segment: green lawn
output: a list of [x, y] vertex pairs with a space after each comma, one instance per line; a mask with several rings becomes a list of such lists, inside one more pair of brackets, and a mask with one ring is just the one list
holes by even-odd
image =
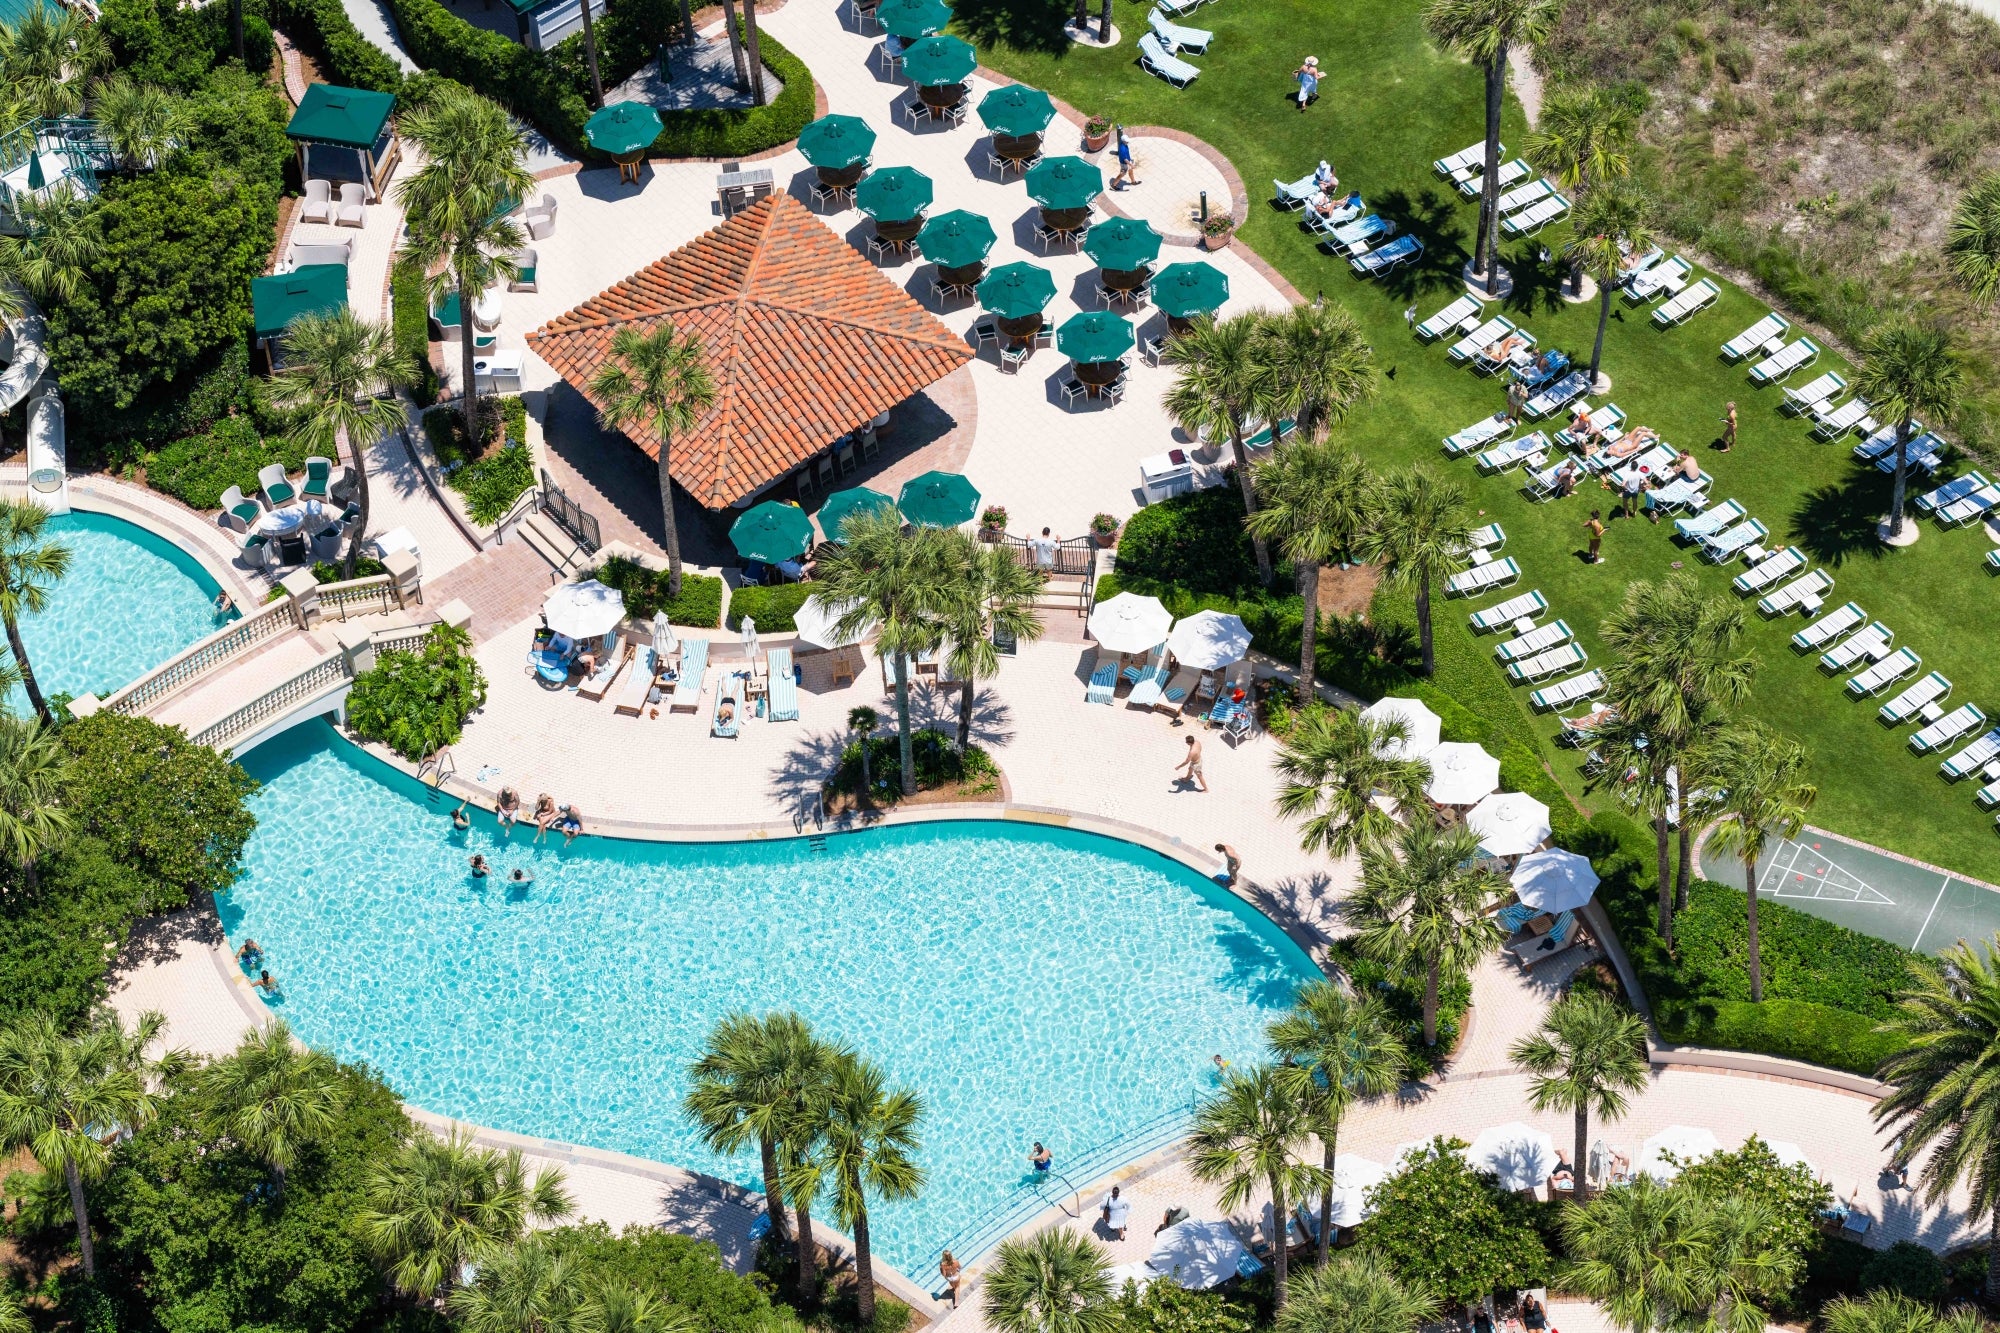
[[[1722, 592], [1736, 571], [1710, 568], [1645, 520], [1612, 521], [1602, 566], [1582, 564], [1582, 521], [1612, 497], [1593, 488], [1562, 504], [1531, 505], [1515, 488], [1521, 477], [1478, 478], [1470, 461], [1445, 461], [1439, 438], [1503, 406], [1503, 385], [1449, 364], [1441, 347], [1420, 347], [1403, 325], [1406, 306], [1428, 315], [1452, 297], [1476, 224], [1476, 210], [1431, 175], [1430, 162], [1480, 137], [1482, 86], [1478, 72], [1431, 49], [1409, 0], [1356, 0], [1337, 9], [1300, 0], [1219, 0], [1185, 21], [1216, 31], [1200, 80], [1182, 92], [1141, 71], [1133, 55], [1147, 5], [1115, 0], [1124, 42], [1116, 51], [1073, 50], [1049, 43], [1067, 8], [1044, 0], [957, 0], [958, 29], [981, 45], [984, 63], [1128, 125], [1162, 124], [1193, 132], [1231, 157], [1253, 198], [1243, 238], [1308, 296], [1321, 291], [1353, 308], [1377, 349], [1384, 390], [1343, 432], [1385, 468], [1421, 459], [1463, 480], [1485, 513], [1504, 524], [1526, 588], [1539, 588], [1597, 658], [1596, 627], [1628, 581], [1686, 565]], [[1853, 598], [1956, 684], [1953, 699], [2000, 711], [2000, 585], [1981, 564], [1990, 545], [1978, 529], [1941, 534], [1932, 524], [1913, 548], [1885, 553], [1872, 541], [1873, 521], [1886, 507], [1889, 478], [1850, 459], [1851, 442], [1813, 443], [1804, 424], [1777, 413], [1778, 391], [1752, 389], [1743, 368], [1723, 365], [1717, 348], [1764, 313], [1764, 304], [1726, 284], [1720, 300], [1676, 331], [1658, 332], [1644, 309], [1613, 317], [1604, 363], [1628, 417], [1695, 451], [1716, 481], [1717, 498], [1736, 497], [1782, 541], [1796, 544], [1837, 576], [1832, 605]], [[1849, 702], [1841, 685], [1789, 650], [1798, 617], [1754, 625], [1749, 638], [1764, 662], [1751, 710], [1810, 742], [1822, 793], [1813, 821], [1909, 855], [2000, 883], [2000, 835], [1970, 798], [1974, 784], [1944, 785], [1935, 758], [1919, 759], [1875, 719], [1876, 705]], [[1268, 206], [1271, 178], [1295, 179], [1323, 156], [1378, 209], [1426, 239], [1426, 263], [1379, 284], [1358, 281], [1343, 262], [1317, 250], [1294, 216]], [[1563, 306], [1553, 271], [1538, 271], [1537, 250], [1561, 239], [1557, 231], [1505, 247], [1508, 265], [1522, 280], [1506, 312], [1551, 345], [1587, 361], [1597, 306]], [[1500, 684], [1489, 640], [1473, 640], [1456, 602], [1439, 617], [1442, 674]], [[1289, 72], [1312, 53], [1325, 71], [1320, 102], [1302, 115], [1289, 103]], [[1742, 420], [1738, 449], [1725, 456], [1712, 449], [1724, 403], [1734, 399]], [[1551, 747], [1546, 755], [1565, 785], [1580, 792], [1575, 755]], [[1521, 110], [1509, 100], [1504, 140], [1516, 150], [1523, 136]], [[1811, 373], [1848, 367], [1828, 354]], [[1554, 736], [1554, 720], [1536, 718], [1539, 735]], [[1511, 694], [1526, 711], [1526, 689]]]

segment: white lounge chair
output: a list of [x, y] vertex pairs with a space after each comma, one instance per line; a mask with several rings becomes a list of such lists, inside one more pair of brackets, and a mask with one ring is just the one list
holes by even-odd
[[[1531, 169], [1525, 160], [1517, 158], [1503, 164], [1498, 173], [1497, 189], [1504, 191], [1531, 175]], [[1454, 177], [1456, 188], [1466, 199], [1478, 198], [1483, 192], [1483, 171], [1475, 171], [1461, 178]]]
[[1444, 451], [1448, 456], [1457, 457], [1486, 446], [1497, 440], [1506, 438], [1517, 427], [1504, 411], [1475, 423], [1444, 439], [1442, 443]]
[[1913, 734], [1908, 745], [1914, 753], [1925, 754], [1945, 747], [1986, 723], [1987, 715], [1974, 703], [1967, 703]]
[[601, 660], [594, 671], [577, 684], [577, 694], [583, 699], [601, 700], [612, 687], [627, 661], [627, 655], [620, 653], [615, 638], [607, 650], [603, 651]]
[[1835, 583], [1834, 577], [1823, 569], [1814, 569], [1802, 575], [1759, 600], [1759, 609], [1763, 614], [1774, 617], [1784, 615], [1796, 610], [1816, 610]]
[[1552, 194], [1533, 203], [1526, 208], [1502, 220], [1503, 231], [1511, 235], [1520, 237], [1531, 236], [1569, 212], [1570, 202], [1560, 194]]
[[1745, 520], [1721, 532], [1702, 540], [1701, 545], [1703, 556], [1714, 564], [1728, 563], [1769, 534], [1763, 523], [1753, 517]]
[[1989, 731], [1941, 765], [1941, 772], [1949, 779], [1954, 781], [1978, 771], [2000, 755], [2000, 727]]
[[1663, 328], [1676, 326], [1712, 304], [1718, 297], [1721, 288], [1712, 280], [1704, 276], [1653, 311], [1653, 323]]
[[339, 188], [339, 198], [334, 214], [334, 220], [337, 225], [361, 228], [365, 226], [367, 197], [366, 187], [357, 183], [343, 183]]
[[1157, 35], [1170, 52], [1177, 54], [1184, 49], [1198, 54], [1205, 52], [1213, 39], [1213, 32], [1185, 26], [1172, 22], [1168, 16], [1156, 7], [1148, 13], [1149, 29]]
[[1940, 672], [1933, 671], [1882, 706], [1877, 714], [1883, 722], [1892, 726], [1899, 725], [1916, 716], [1926, 708], [1947, 698], [1953, 687], [1951, 681]]
[[1696, 516], [1675, 521], [1676, 536], [1684, 540], [1700, 542], [1723, 530], [1744, 517], [1747, 510], [1736, 500], [1732, 498], [1718, 505], [1709, 507]]
[[[1587, 418], [1594, 434], [1608, 441], [1620, 438], [1626, 417], [1625, 412], [1614, 403], [1605, 403], [1592, 411]], [[1555, 432], [1554, 439], [1560, 445], [1566, 448], [1575, 448], [1578, 442], [1567, 427]]]
[[649, 643], [637, 646], [624, 688], [614, 703], [614, 713], [638, 716], [643, 714], [659, 670], [659, 661], [654, 649]]
[[1587, 370], [1574, 370], [1530, 398], [1524, 407], [1525, 414], [1532, 419], [1541, 419], [1560, 411], [1589, 392], [1592, 383]]
[[1820, 666], [1830, 672], [1839, 672], [1864, 659], [1873, 660], [1884, 656], [1893, 644], [1894, 634], [1882, 623], [1877, 621], [1831, 647], [1820, 655]]
[[[1931, 474], [1943, 460], [1945, 441], [1934, 432], [1928, 432], [1906, 445], [1904, 456], [1907, 470]], [[1893, 447], [1875, 460], [1876, 469], [1892, 475], [1896, 469], [1896, 454]]]
[[1527, 436], [1507, 441], [1478, 455], [1474, 462], [1480, 470], [1489, 474], [1499, 474], [1530, 460], [1539, 460], [1549, 447], [1548, 437], [1539, 431]]
[[1846, 693], [1855, 698], [1865, 698], [1873, 695], [1920, 668], [1921, 657], [1908, 647], [1903, 647], [1853, 677], [1846, 685]]
[[1352, 269], [1364, 277], [1377, 277], [1407, 263], [1413, 263], [1425, 253], [1422, 239], [1410, 233], [1393, 238], [1363, 253], [1351, 254], [1349, 262]]
[[1831, 441], [1850, 431], [1872, 432], [1878, 425], [1870, 414], [1871, 406], [1866, 400], [1856, 397], [1836, 406], [1828, 404], [1814, 411], [1815, 424], [1811, 432], [1813, 437], [1825, 441]]
[[[1483, 169], [1486, 142], [1482, 139], [1447, 157], [1438, 160], [1432, 164], [1437, 175], [1454, 179], [1460, 172], [1469, 168], [1475, 171]], [[1499, 146], [1498, 152], [1503, 158], [1506, 150], [1504, 143]]]
[[1781, 382], [1791, 374], [1815, 361], [1820, 353], [1819, 345], [1809, 338], [1800, 338], [1767, 357], [1749, 371], [1751, 382], [1761, 385]]
[[1497, 201], [1496, 208], [1501, 215], [1512, 214], [1529, 207], [1555, 193], [1554, 187], [1543, 177], [1505, 192]]
[[1788, 333], [1791, 327], [1789, 320], [1775, 312], [1769, 312], [1765, 316], [1731, 340], [1722, 345], [1721, 354], [1728, 361], [1740, 361], [1765, 348]]
[[1805, 567], [1807, 557], [1795, 546], [1789, 546], [1777, 551], [1769, 553], [1732, 581], [1737, 593], [1747, 595], [1761, 590]]
[[1489, 632], [1511, 625], [1520, 620], [1533, 620], [1548, 608], [1548, 603], [1539, 590], [1527, 592], [1470, 615], [1469, 622], [1474, 632]]
[[2000, 506], [2000, 484], [1989, 484], [1972, 494], [1952, 502], [1937, 511], [1938, 521], [1945, 526], [1953, 526], [1979, 518]]
[[1537, 338], [1524, 328], [1518, 326], [1501, 340], [1508, 347], [1503, 357], [1489, 356], [1484, 346], [1473, 357], [1474, 372], [1484, 375], [1498, 374], [1506, 370], [1526, 365], [1534, 360]]
[[1427, 341], [1438, 338], [1449, 332], [1461, 329], [1471, 320], [1475, 328], [1483, 310], [1482, 303], [1469, 295], [1462, 295], [1428, 318], [1415, 326], [1416, 336]]
[[1698, 471], [1697, 476], [1692, 479], [1681, 477], [1650, 493], [1649, 497], [1652, 508], [1664, 512], [1670, 512], [1683, 508], [1700, 509], [1705, 502], [1706, 493], [1713, 480], [1705, 471]]
[[1198, 78], [1201, 69], [1169, 52], [1155, 32], [1149, 31], [1140, 35], [1138, 44], [1142, 66], [1176, 86], [1184, 88]]
[[304, 194], [301, 203], [299, 221], [306, 223], [330, 224], [333, 220], [332, 185], [330, 181], [322, 179], [307, 179], [304, 184]]
[[1559, 620], [1497, 645], [1496, 656], [1503, 664], [1519, 661], [1545, 651], [1571, 639], [1574, 635], [1565, 620]]
[[1858, 628], [1866, 621], [1866, 613], [1857, 602], [1850, 601], [1822, 616], [1793, 635], [1791, 641], [1795, 648], [1803, 652], [1816, 651]]
[[1498, 560], [1473, 566], [1454, 575], [1446, 582], [1446, 596], [1470, 596], [1519, 578], [1520, 566], [1511, 556]]
[[1847, 381], [1835, 371], [1827, 371], [1799, 389], [1788, 386], [1782, 390], [1783, 398], [1782, 410], [1791, 415], [1803, 415], [1820, 411], [1835, 401], [1847, 388]]
[[1499, 523], [1495, 522], [1479, 529], [1470, 534], [1466, 548], [1467, 552], [1494, 550], [1504, 547], [1506, 540], [1505, 531]]
[[1626, 282], [1625, 291], [1627, 300], [1636, 304], [1648, 302], [1664, 294], [1676, 293], [1684, 287], [1692, 275], [1693, 267], [1684, 257], [1677, 255], [1630, 275]]
[[[1853, 457], [1858, 461], [1871, 463], [1893, 451], [1896, 441], [1897, 424], [1892, 423], [1880, 427], [1857, 443], [1852, 450]], [[1918, 442], [1925, 432], [1921, 422], [1912, 421], [1912, 437], [1908, 447], [1913, 452], [1919, 448]]]
[[1601, 693], [1606, 686], [1601, 670], [1592, 670], [1532, 692], [1529, 697], [1531, 705], [1538, 710], [1553, 711]]
[[710, 640], [703, 638], [683, 639], [677, 676], [668, 699], [670, 713], [683, 711], [699, 714], [708, 669]]
[[1290, 211], [1295, 211], [1311, 200], [1318, 191], [1315, 173], [1309, 173], [1293, 182], [1287, 183], [1273, 178], [1274, 194], [1272, 204]]
[[1509, 665], [1506, 672], [1514, 683], [1525, 683], [1543, 679], [1584, 664], [1587, 660], [1587, 651], [1572, 641]]
[[1975, 470], [1965, 475], [1945, 483], [1924, 494], [1915, 497], [1914, 504], [1920, 514], [1930, 514], [1975, 493], [1992, 484], [1982, 472]]
[[1517, 330], [1515, 323], [1504, 316], [1494, 316], [1467, 334], [1448, 350], [1448, 358], [1455, 362], [1468, 362], [1483, 349]]

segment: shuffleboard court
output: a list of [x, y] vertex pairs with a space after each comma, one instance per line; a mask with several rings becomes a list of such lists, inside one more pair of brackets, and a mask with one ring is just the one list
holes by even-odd
[[[1795, 840], [1782, 841], [1759, 864], [1759, 895], [1905, 947], [1935, 954], [1962, 938], [1975, 941], [1989, 938], [2000, 929], [2000, 890], [1944, 871], [1911, 863], [1862, 844], [1810, 829]], [[1742, 861], [1702, 848], [1701, 872], [1712, 881], [1741, 889], [1745, 886]]]

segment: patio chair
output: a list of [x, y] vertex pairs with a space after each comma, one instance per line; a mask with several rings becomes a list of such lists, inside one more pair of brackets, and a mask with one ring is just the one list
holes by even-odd
[[330, 181], [319, 179], [308, 179], [304, 185], [304, 193], [300, 208], [299, 221], [306, 223], [330, 224], [333, 220], [332, 185]]
[[1072, 229], [1060, 228], [1038, 223], [1035, 229], [1035, 235], [1043, 253], [1047, 253], [1052, 245], [1068, 245], [1073, 247], [1078, 245], [1084, 233], [1082, 228]]
[[1684, 257], [1676, 255], [1671, 258], [1632, 275], [1625, 284], [1626, 299], [1633, 304], [1644, 304], [1664, 294], [1677, 293], [1685, 286], [1692, 274], [1694, 268]]
[[1554, 187], [1544, 178], [1539, 178], [1524, 185], [1518, 186], [1502, 195], [1496, 203], [1496, 212], [1503, 216], [1520, 212], [1555, 193]]
[[1800, 416], [1819, 412], [1831, 406], [1847, 389], [1847, 381], [1836, 372], [1827, 371], [1801, 388], [1786, 387], [1782, 390], [1783, 400], [1779, 410], [1789, 415]]
[[1517, 327], [1512, 321], [1503, 316], [1496, 316], [1485, 321], [1469, 332], [1448, 350], [1448, 358], [1455, 362], [1462, 363], [1470, 361], [1483, 349], [1515, 331]]
[[[1500, 168], [1497, 188], [1502, 191], [1527, 178], [1531, 173], [1531, 169], [1525, 160], [1517, 158], [1507, 162]], [[1466, 199], [1478, 198], [1483, 189], [1482, 172], [1474, 171], [1463, 180], [1455, 180], [1458, 191]]]
[[330, 459], [319, 456], [310, 456], [305, 461], [305, 473], [299, 488], [300, 499], [330, 501], [330, 487], [334, 465]]
[[1982, 489], [1991, 484], [1984, 474], [1976, 470], [1968, 474], [1945, 483], [1915, 498], [1914, 504], [1920, 514], [1930, 514]]
[[614, 703], [614, 714], [642, 715], [661, 667], [655, 648], [648, 644], [641, 644], [631, 656], [631, 670], [626, 679], [625, 687]]
[[1140, 36], [1138, 44], [1141, 64], [1146, 69], [1180, 88], [1185, 88], [1200, 76], [1200, 69], [1170, 52], [1155, 32], [1149, 31]]
[[1757, 519], [1749, 518], [1701, 541], [1702, 555], [1712, 563], [1723, 564], [1731, 562], [1769, 534], [1768, 529]]
[[1876, 621], [1834, 645], [1821, 654], [1819, 661], [1822, 669], [1830, 673], [1844, 671], [1862, 659], [1873, 660], [1884, 656], [1893, 644], [1894, 634], [1885, 624]]
[[1540, 419], [1554, 414], [1588, 393], [1591, 381], [1587, 371], [1572, 372], [1542, 390], [1529, 399], [1524, 408], [1526, 415], [1533, 419]]
[[1749, 372], [1752, 382], [1761, 386], [1781, 382], [1797, 370], [1815, 361], [1820, 353], [1819, 344], [1808, 338], [1800, 338], [1767, 357]]
[[1870, 416], [1871, 404], [1864, 399], [1856, 397], [1836, 406], [1825, 404], [1813, 410], [1815, 424], [1811, 432], [1813, 438], [1823, 441], [1832, 441], [1851, 431], [1859, 431], [1865, 434], [1872, 433], [1880, 425]]
[[1947, 527], [1954, 526], [1982, 517], [2000, 505], [2000, 484], [1988, 483], [1975, 492], [1948, 504], [1938, 510], [1936, 516], [1940, 524]]
[[1563, 195], [1552, 193], [1513, 215], [1503, 219], [1503, 230], [1517, 238], [1534, 235], [1551, 223], [1565, 216], [1570, 211], [1570, 203]]
[[744, 676], [732, 671], [724, 676], [718, 688], [716, 703], [712, 714], [711, 735], [722, 738], [740, 738], [744, 706]]
[[1477, 633], [1489, 632], [1511, 625], [1520, 620], [1532, 620], [1548, 609], [1548, 603], [1538, 589], [1514, 597], [1493, 606], [1472, 614], [1469, 621], [1471, 629]]
[[544, 193], [539, 204], [526, 209], [523, 216], [523, 224], [530, 238], [534, 240], [545, 240], [552, 234], [556, 223], [558, 203], [553, 195]]
[[1740, 361], [1765, 348], [1775, 351], [1776, 347], [1770, 346], [1787, 335], [1791, 326], [1788, 320], [1775, 312], [1769, 312], [1765, 316], [1731, 340], [1722, 345], [1721, 354], [1725, 360], [1733, 362]]
[[272, 463], [260, 469], [258, 476], [259, 484], [267, 505], [274, 509], [290, 504], [298, 498], [297, 490], [288, 480], [284, 466], [280, 463]]
[[273, 556], [270, 539], [263, 534], [251, 534], [241, 549], [241, 555], [246, 566], [252, 568], [266, 568], [270, 566]]
[[768, 681], [767, 686], [767, 718], [771, 721], [796, 721], [799, 717], [797, 683], [791, 650], [787, 648], [773, 648], [767, 652]]
[[1518, 578], [1521, 572], [1518, 562], [1511, 557], [1504, 557], [1500, 560], [1474, 566], [1450, 577], [1445, 588], [1446, 596], [1470, 596]]
[[1075, 378], [1068, 378], [1061, 386], [1066, 410], [1073, 410], [1077, 402], [1088, 397], [1089, 389], [1079, 380]]
[[1176, 716], [1180, 713], [1199, 683], [1200, 673], [1192, 668], [1182, 667], [1162, 690], [1160, 699], [1154, 704], [1154, 710]]
[[1987, 716], [1976, 704], [1968, 703], [1912, 734], [1908, 743], [1911, 750], [1918, 754], [1930, 753], [1953, 743], [1968, 733], [1985, 724]]
[[516, 274], [509, 282], [509, 290], [532, 292], [538, 291], [538, 252], [533, 248], [525, 248], [515, 252], [512, 257], [516, 268]]
[[224, 526], [243, 533], [248, 533], [250, 529], [264, 514], [265, 510], [255, 499], [245, 497], [239, 486], [232, 484], [222, 495], [220, 501], [221, 511], [220, 520]]
[[367, 192], [365, 186], [357, 183], [344, 183], [340, 186], [339, 199], [334, 218], [336, 225], [360, 228], [365, 226], [366, 216]]
[[1498, 475], [1524, 462], [1538, 462], [1549, 446], [1546, 434], [1536, 432], [1528, 436], [1508, 441], [1478, 455], [1474, 461], [1481, 472]]
[[1793, 635], [1790, 641], [1795, 649], [1802, 652], [1817, 651], [1866, 623], [1866, 613], [1857, 602], [1851, 601], [1824, 615]]
[[617, 651], [616, 631], [606, 636], [607, 644], [602, 648], [601, 659], [594, 670], [578, 683], [576, 691], [580, 698], [600, 700], [609, 692], [626, 663], [634, 655]]
[[[1451, 155], [1434, 161], [1433, 168], [1437, 175], [1448, 178], [1455, 178], [1461, 172], [1469, 168], [1476, 170], [1483, 168], [1485, 144], [1482, 139]], [[1503, 157], [1507, 148], [1502, 143], [1498, 148]]]
[[1889, 726], [1900, 725], [1948, 697], [1953, 689], [1952, 682], [1940, 672], [1933, 671], [1882, 706], [1878, 713], [1879, 719]]
[[1921, 667], [1921, 657], [1909, 647], [1903, 647], [1851, 678], [1845, 687], [1847, 694], [1857, 699], [1872, 696]]
[[852, 207], [854, 186], [850, 184], [831, 184], [815, 179], [810, 186], [811, 198], [816, 209], [824, 207], [828, 203], [845, 196], [847, 201], [842, 207], [841, 211], [848, 207]]

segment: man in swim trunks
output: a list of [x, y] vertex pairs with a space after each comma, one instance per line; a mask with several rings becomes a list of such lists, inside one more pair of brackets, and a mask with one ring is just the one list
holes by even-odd
[[1176, 782], [1185, 781], [1193, 783], [1203, 793], [1208, 791], [1203, 773], [1202, 760], [1202, 746], [1197, 736], [1191, 734], [1186, 737], [1187, 753], [1182, 761], [1176, 765], [1176, 773], [1186, 770], [1184, 779], [1177, 779]]

